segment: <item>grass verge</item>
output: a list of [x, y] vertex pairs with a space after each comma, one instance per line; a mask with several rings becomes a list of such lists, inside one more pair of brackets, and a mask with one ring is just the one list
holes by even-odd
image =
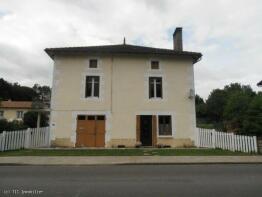
[[0, 156], [234, 156], [249, 155], [249, 154], [238, 152], [234, 152], [218, 149], [159, 149], [139, 148], [135, 149], [136, 148], [132, 149], [74, 149], [76, 150], [68, 149], [70, 150], [64, 149], [29, 149], [0, 152]]

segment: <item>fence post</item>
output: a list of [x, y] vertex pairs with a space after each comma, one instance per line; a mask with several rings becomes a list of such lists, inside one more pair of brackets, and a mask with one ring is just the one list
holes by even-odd
[[46, 127], [44, 128], [45, 130], [45, 145], [46, 147], [50, 147], [50, 127]]
[[28, 128], [25, 133], [25, 142], [24, 147], [26, 148], [30, 148], [30, 138], [31, 132], [30, 128]]
[[257, 153], [258, 151], [257, 141], [257, 137], [255, 136], [253, 136], [254, 146], [254, 152]]
[[234, 151], [234, 153], [236, 148], [235, 147], [235, 137], [234, 133], [231, 133], [231, 141], [232, 139], [231, 143], [232, 147], [232, 151]]
[[216, 131], [213, 129], [211, 133], [212, 135], [212, 147], [215, 148], [216, 148], [215, 141], [215, 135]]
[[[199, 133], [198, 128], [195, 128], [195, 143], [196, 147], [199, 147]], [[49, 130], [49, 132], [50, 132], [50, 131]]]
[[2, 134], [2, 139], [1, 148], [0, 146], [1, 151], [4, 151], [5, 149], [5, 141], [6, 131], [3, 131]]

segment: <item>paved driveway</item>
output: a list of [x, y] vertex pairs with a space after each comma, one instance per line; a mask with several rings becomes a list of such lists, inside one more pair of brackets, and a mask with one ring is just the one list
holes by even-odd
[[[122, 165], [100, 166], [0, 166], [0, 196], [56, 196], [54, 197], [81, 196], [89, 197], [98, 196], [128, 196], [132, 197], [143, 196], [165, 196], [170, 197], [177, 196], [181, 197], [186, 196], [208, 196], [206, 197], [219, 196], [238, 197], [245, 196], [249, 197], [262, 196], [262, 164], [244, 165], [245, 164], [237, 165], [220, 165]], [[32, 192], [30, 194], [24, 192]]]

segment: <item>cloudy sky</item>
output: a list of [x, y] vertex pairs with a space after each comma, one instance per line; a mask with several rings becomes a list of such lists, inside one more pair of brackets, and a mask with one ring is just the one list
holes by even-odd
[[195, 74], [196, 92], [206, 98], [211, 90], [215, 88], [220, 88], [232, 82], [239, 82], [243, 84], [249, 84], [257, 91], [256, 83], [262, 79], [262, 0], [256, 0], [160, 0], [56, 0], [0, 0], [0, 76], [9, 81], [31, 86], [35, 83], [51, 85], [52, 61], [44, 52], [43, 48], [50, 47], [79, 46], [122, 43], [124, 35], [128, 44], [133, 44], [157, 47], [172, 48], [172, 35], [176, 26], [182, 26], [184, 35], [184, 50], [203, 52], [203, 60], [195, 65]]

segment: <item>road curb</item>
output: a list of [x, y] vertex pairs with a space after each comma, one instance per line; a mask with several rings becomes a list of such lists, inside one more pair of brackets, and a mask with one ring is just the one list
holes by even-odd
[[0, 157], [0, 166], [7, 165], [51, 165], [83, 165], [188, 165], [199, 165], [224, 164], [262, 164], [262, 156], [121, 156], [117, 157], [107, 156], [106, 157], [100, 156], [91, 156], [87, 157], [79, 156], [54, 156], [50, 157], [36, 156], [22, 156], [18, 157]]

